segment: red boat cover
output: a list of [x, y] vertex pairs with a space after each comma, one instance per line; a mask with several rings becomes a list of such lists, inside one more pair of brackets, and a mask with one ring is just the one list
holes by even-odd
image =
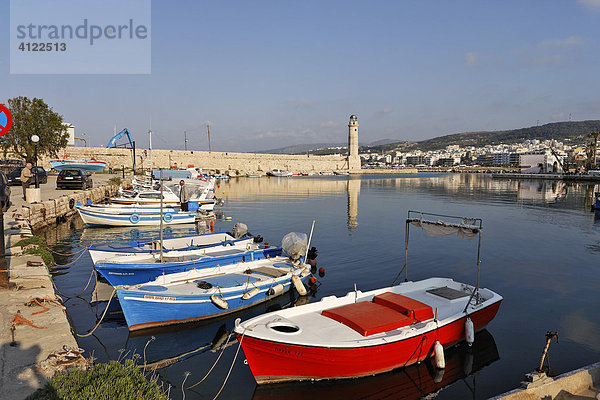
[[433, 313], [431, 307], [425, 304], [410, 298], [390, 292], [387, 292], [374, 297], [373, 302], [364, 301], [334, 308], [322, 311], [322, 315], [335, 320], [353, 329], [364, 336], [368, 336], [396, 329], [413, 324], [413, 323], [433, 318]]
[[426, 304], [402, 295], [390, 292], [386, 292], [374, 297], [373, 301], [378, 304], [391, 308], [409, 317], [418, 321], [425, 321], [434, 317], [432, 308]]
[[364, 336], [368, 336], [410, 325], [415, 321], [407, 316], [387, 307], [372, 302], [364, 301], [362, 302], [354, 303], [322, 311], [322, 315], [333, 319], [353, 329]]

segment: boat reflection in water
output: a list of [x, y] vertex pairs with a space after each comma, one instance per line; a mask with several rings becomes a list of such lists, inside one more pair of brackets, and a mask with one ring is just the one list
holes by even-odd
[[227, 347], [237, 345], [237, 341], [232, 334], [235, 319], [239, 317], [246, 319], [262, 314], [294, 305], [300, 305], [310, 301], [310, 296], [298, 297], [292, 293], [288, 293], [280, 297], [248, 309], [219, 318], [176, 326], [160, 327], [131, 332], [127, 340], [126, 349], [130, 354], [138, 354], [142, 357], [140, 364], [144, 364], [146, 370], [155, 370], [166, 367], [187, 359], [195, 355], [209, 351], [216, 353]]
[[253, 400], [279, 400], [332, 399], [336, 398], [345, 399], [418, 399], [431, 393], [436, 392], [459, 380], [472, 377], [472, 383], [465, 381], [472, 398], [476, 398], [475, 374], [487, 366], [499, 360], [499, 355], [493, 336], [486, 330], [476, 333], [474, 344], [470, 348], [464, 343], [445, 351], [446, 368], [438, 371], [429, 359], [419, 364], [371, 377], [343, 380], [288, 383], [284, 383], [269, 385], [258, 385], [254, 394]]

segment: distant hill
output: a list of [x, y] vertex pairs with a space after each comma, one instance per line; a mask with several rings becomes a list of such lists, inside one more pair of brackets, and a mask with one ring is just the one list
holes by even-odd
[[[396, 141], [389, 139], [383, 139], [368, 144], [360, 143], [360, 152], [368, 151], [377, 152], [423, 150], [423, 151], [444, 149], [448, 145], [459, 145], [463, 147], [493, 145], [502, 143], [509, 144], [517, 143], [532, 139], [545, 140], [553, 139], [565, 142], [583, 143], [588, 141], [587, 136], [590, 132], [600, 131], [600, 120], [589, 120], [585, 121], [560, 122], [512, 130], [468, 132], [446, 135], [418, 142]], [[281, 154], [303, 154], [307, 152], [317, 155], [325, 155], [339, 153], [339, 150], [327, 149], [331, 147], [345, 147], [348, 143], [318, 143], [316, 144], [308, 144], [294, 145], [272, 150], [258, 151], [258, 153]]]
[[405, 151], [412, 150], [437, 150], [442, 149], [449, 145], [455, 144], [465, 147], [473, 146], [478, 147], [503, 143], [507, 144], [518, 143], [529, 139], [548, 140], [553, 139], [561, 141], [570, 141], [583, 143], [588, 141], [587, 135], [591, 132], [600, 130], [600, 120], [588, 120], [585, 121], [560, 122], [512, 130], [469, 132], [446, 135], [418, 142], [409, 143], [405, 142], [392, 143], [379, 146], [369, 147], [370, 151], [386, 151], [400, 149]]
[[[328, 148], [335, 147], [347, 147], [347, 143], [316, 143], [314, 144], [305, 144], [293, 145], [275, 149], [267, 150], [255, 151], [256, 153], [273, 154], [304, 154], [308, 152], [312, 154], [318, 154], [321, 150], [327, 154], [331, 154], [337, 152], [334, 150], [327, 150]], [[360, 146], [373, 146], [384, 145], [398, 142], [397, 140], [389, 139], [383, 139], [368, 143], [360, 143]]]
[[332, 147], [341, 146], [345, 146], [348, 144], [336, 143], [317, 143], [313, 144], [304, 144], [292, 145], [280, 148], [268, 150], [255, 151], [255, 153], [276, 154], [294, 154], [307, 153], [305, 152]]

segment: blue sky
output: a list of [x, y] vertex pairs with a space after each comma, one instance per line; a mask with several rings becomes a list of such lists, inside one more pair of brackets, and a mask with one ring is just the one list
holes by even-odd
[[183, 149], [183, 131], [187, 131], [189, 149], [207, 149], [206, 122], [210, 121], [213, 150], [246, 151], [275, 148], [291, 144], [346, 141], [348, 115], [358, 114], [361, 143], [381, 139], [416, 140], [465, 131], [509, 129], [568, 120], [570, 112], [574, 120], [600, 119], [600, 0], [449, 1], [226, 1], [218, 2], [167, 0], [152, 2], [152, 73], [148, 75], [13, 75], [9, 74], [9, 0], [1, 0], [0, 49], [0, 103], [16, 96], [40, 97], [76, 127], [76, 135], [86, 138], [90, 145], [105, 146], [115, 129], [129, 128], [139, 145], [145, 145], [151, 120], [155, 148]]

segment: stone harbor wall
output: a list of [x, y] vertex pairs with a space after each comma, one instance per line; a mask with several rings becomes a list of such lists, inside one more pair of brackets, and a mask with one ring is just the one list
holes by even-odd
[[[201, 168], [205, 171], [218, 171], [222, 174], [243, 175], [247, 173], [266, 172], [277, 168], [297, 173], [302, 172], [315, 172], [348, 171], [347, 156], [323, 156], [264, 154], [251, 153], [163, 150], [153, 150], [153, 168], [185, 168], [192, 166]], [[59, 153], [59, 158], [80, 159], [94, 158], [98, 160], [107, 162], [110, 168], [120, 169], [124, 166], [129, 169], [132, 167], [132, 149], [112, 148], [78, 147], [68, 147]], [[148, 159], [139, 157], [149, 150], [136, 149], [136, 163], [138, 168], [145, 166]], [[40, 164], [45, 168], [50, 168], [49, 159], [45, 157], [40, 159]]]

